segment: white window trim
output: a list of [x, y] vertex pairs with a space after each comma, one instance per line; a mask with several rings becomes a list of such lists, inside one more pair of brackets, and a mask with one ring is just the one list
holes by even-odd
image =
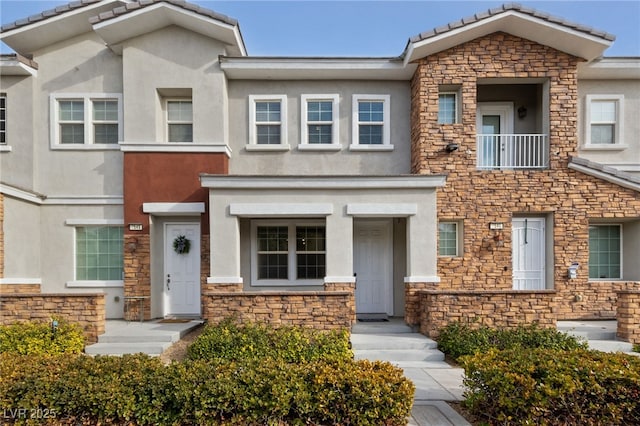
[[[622, 223], [616, 223], [602, 222], [604, 223], [597, 222], [589, 223], [588, 226], [618, 226], [620, 230], [620, 277], [616, 278], [593, 278], [589, 277], [587, 282], [597, 282], [620, 281], [624, 281], [624, 227]], [[590, 247], [587, 254], [590, 255]], [[589, 275], [589, 271], [587, 269], [587, 276]]]
[[[352, 140], [349, 149], [353, 151], [390, 151], [394, 149], [394, 147], [391, 143], [390, 134], [390, 95], [354, 94], [352, 97]], [[359, 110], [358, 105], [359, 101], [379, 101], [383, 102], [383, 143], [380, 145], [359, 145]]]
[[[298, 147], [299, 150], [315, 151], [339, 151], [342, 147], [339, 138], [339, 94], [312, 94], [310, 95], [301, 95], [301, 141]], [[331, 144], [310, 144], [308, 141], [308, 101], [332, 101], [332, 122], [316, 122], [319, 124], [332, 124], [332, 140]]]
[[[123, 107], [122, 94], [118, 93], [56, 93], [50, 95], [50, 146], [52, 150], [120, 150], [119, 143], [124, 140], [123, 111]], [[114, 144], [94, 144], [92, 105], [93, 100], [116, 100], [118, 104], [118, 143]], [[63, 144], [59, 143], [59, 102], [65, 100], [82, 100], [84, 104], [84, 136], [85, 140], [84, 144]]]
[[[248, 144], [244, 147], [248, 151], [286, 151], [290, 150], [287, 135], [288, 131], [287, 124], [287, 95], [249, 95], [249, 139]], [[281, 106], [281, 118], [280, 123], [281, 129], [280, 138], [280, 144], [275, 145], [261, 145], [257, 143], [257, 134], [256, 127], [258, 123], [256, 120], [256, 102], [260, 101], [279, 101]]]
[[[450, 90], [440, 91], [438, 94], [438, 125], [446, 125], [459, 124], [459, 92]], [[440, 95], [454, 95], [454, 119], [453, 123], [440, 123], [439, 119], [440, 107]]]
[[7, 134], [8, 136], [8, 110], [7, 106], [8, 102], [8, 97], [6, 92], [0, 92], [0, 98], [4, 99], [4, 108], [5, 116], [4, 120], [5, 128], [4, 132], [5, 138], [5, 142], [0, 142], [0, 152], [11, 152], [11, 146], [9, 146], [8, 139]]
[[[165, 126], [166, 142], [173, 144], [191, 144], [194, 142], [193, 133], [193, 127], [194, 123], [193, 116], [193, 101], [191, 97], [166, 97], [162, 99], [164, 103]], [[173, 121], [169, 119], [169, 111], [168, 104], [171, 102], [180, 102], [191, 102], [192, 106], [192, 116], [190, 121], [180, 120], [175, 120]], [[169, 139], [170, 132], [169, 129], [171, 124], [190, 124], [192, 127], [192, 140], [187, 142], [174, 142]]]
[[[321, 226], [325, 227], [325, 240], [326, 238], [326, 223], [320, 221], [290, 220], [255, 220], [251, 222], [251, 285], [256, 287], [263, 286], [318, 286], [324, 284], [324, 277], [317, 279], [296, 279], [296, 233], [295, 231], [297, 226]], [[290, 278], [287, 280], [276, 280], [258, 279], [258, 258], [257, 235], [257, 228], [260, 226], [273, 226], [288, 227], [288, 274]], [[326, 240], [325, 242], [325, 254], [326, 252]]]
[[76, 258], [76, 245], [77, 237], [76, 233], [78, 227], [107, 226], [114, 227], [116, 226], [124, 228], [124, 220], [120, 219], [67, 219], [64, 224], [67, 226], [73, 227], [73, 270], [74, 280], [66, 281], [65, 286], [69, 288], [111, 288], [124, 287], [124, 280], [79, 280], [75, 279], [77, 271]]
[[[599, 150], [603, 151], [622, 150], [628, 148], [628, 145], [624, 144], [624, 95], [592, 95], [585, 95], [585, 112], [584, 116], [585, 122], [585, 141], [583, 145], [583, 149], [596, 151]], [[617, 103], [616, 114], [616, 121], [614, 129], [615, 139], [613, 144], [591, 144], [591, 105], [593, 101], [613, 101]]]
[[[455, 233], [456, 231], [456, 243], [455, 254], [451, 255], [443, 255], [439, 254], [440, 250], [439, 244], [438, 246], [438, 258], [454, 258], [461, 257], [462, 253], [461, 254], [462, 240], [462, 222], [457, 220], [444, 220], [438, 222], [438, 226], [441, 224], [454, 224], [456, 228]], [[438, 229], [438, 244], [440, 243], [440, 235]]]

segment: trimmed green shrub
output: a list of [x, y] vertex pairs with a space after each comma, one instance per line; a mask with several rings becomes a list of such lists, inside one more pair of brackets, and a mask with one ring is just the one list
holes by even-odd
[[285, 326], [276, 328], [262, 324], [239, 324], [232, 319], [227, 319], [217, 325], [207, 325], [202, 333], [188, 348], [188, 358], [192, 360], [202, 359], [249, 360], [268, 358], [278, 359], [293, 363], [309, 362], [315, 360], [341, 360], [350, 359], [354, 356], [349, 348], [349, 335], [347, 330], [322, 331], [301, 327]]
[[[180, 425], [184, 424], [257, 425], [271, 424], [278, 425], [332, 424], [355, 425], [405, 425], [411, 409], [414, 390], [413, 384], [402, 375], [402, 370], [388, 363], [348, 360], [316, 361], [300, 364], [270, 358], [239, 362], [198, 360], [164, 366], [158, 359], [140, 355], [119, 357], [55, 356], [19, 356], [0, 353], [0, 405], [10, 410], [20, 407], [30, 410], [44, 409], [56, 415], [51, 424], [99, 423], [137, 425], [149, 424]], [[41, 419], [31, 424], [45, 423]]]
[[634, 344], [633, 347], [633, 351], [636, 352], [640, 353], [640, 344]]
[[48, 354], [79, 353], [84, 350], [85, 340], [82, 328], [78, 325], [61, 319], [53, 319], [59, 322], [56, 331], [52, 331], [51, 322], [31, 322], [0, 326], [0, 353], [6, 352], [23, 355], [34, 354]]
[[465, 369], [466, 400], [463, 404], [474, 414], [493, 424], [548, 424], [615, 425], [640, 424], [640, 358], [619, 353], [613, 354], [580, 349], [567, 351], [544, 349], [518, 349], [499, 350], [493, 349], [460, 359]]
[[561, 350], [588, 349], [588, 345], [574, 337], [552, 328], [541, 328], [537, 324], [525, 325], [510, 329], [498, 329], [487, 327], [472, 328], [468, 325], [456, 322], [448, 325], [442, 329], [438, 338], [438, 348], [446, 354], [456, 360], [462, 356], [469, 355], [479, 352], [485, 352], [491, 348], [500, 350], [518, 348], [541, 348]]

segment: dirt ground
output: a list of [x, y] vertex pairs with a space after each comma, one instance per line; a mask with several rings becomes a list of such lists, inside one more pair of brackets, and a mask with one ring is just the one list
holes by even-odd
[[174, 361], [181, 361], [185, 359], [187, 354], [187, 348], [202, 332], [205, 326], [200, 326], [189, 332], [189, 333], [182, 337], [182, 339], [172, 345], [168, 348], [160, 355], [160, 359], [163, 363], [168, 364]]

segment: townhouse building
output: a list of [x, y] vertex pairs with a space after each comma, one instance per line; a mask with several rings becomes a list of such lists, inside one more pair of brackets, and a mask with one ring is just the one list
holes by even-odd
[[297, 323], [323, 328], [350, 326], [357, 317], [399, 316], [431, 335], [446, 321], [463, 320], [503, 325], [537, 321], [550, 326], [558, 319], [617, 318], [621, 299], [636, 301], [640, 283], [640, 58], [603, 58], [614, 36], [512, 3], [410, 38], [400, 56], [389, 58], [322, 58], [254, 57], [249, 55], [236, 20], [199, 6], [178, 0], [84, 0], [3, 26], [0, 38], [17, 52], [1, 57], [0, 106], [0, 300], [3, 322], [61, 313], [85, 321], [96, 335], [106, 318], [196, 317], [216, 321], [230, 315], [279, 323]]

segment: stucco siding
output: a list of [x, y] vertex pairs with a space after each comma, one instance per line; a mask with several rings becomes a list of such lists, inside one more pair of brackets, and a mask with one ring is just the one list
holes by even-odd
[[41, 278], [41, 244], [40, 209], [36, 205], [4, 195], [4, 221], [3, 225], [4, 237], [4, 278], [15, 278], [36, 279]]
[[[230, 164], [230, 174], [304, 175], [309, 174], [368, 174], [385, 175], [410, 173], [410, 90], [408, 82], [371, 81], [262, 81], [230, 80], [229, 87], [230, 146], [233, 152]], [[352, 142], [352, 96], [362, 94], [390, 95], [390, 142], [394, 147], [393, 151], [385, 152], [372, 152], [350, 151], [349, 146]], [[264, 152], [248, 151], [244, 148], [249, 142], [249, 95], [287, 95], [287, 140], [291, 150], [283, 152]], [[341, 151], [302, 151], [298, 149], [301, 138], [301, 95], [320, 95], [339, 94], [339, 139]]]

